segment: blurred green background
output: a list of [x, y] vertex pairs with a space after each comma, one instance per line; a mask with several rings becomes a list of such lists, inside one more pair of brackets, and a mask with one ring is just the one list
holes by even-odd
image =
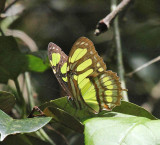
[[[100, 19], [104, 18], [110, 11], [110, 1], [106, 0], [46, 0], [34, 0], [30, 1], [26, 0], [17, 0], [5, 13], [1, 13], [1, 27], [3, 31], [7, 33], [7, 35], [13, 35], [16, 39], [20, 48], [21, 52], [26, 53], [33, 51], [43, 50], [47, 52], [47, 47], [49, 42], [53, 42], [60, 46], [64, 52], [68, 55], [71, 48], [75, 40], [82, 36], [87, 37], [92, 40], [100, 56], [102, 56], [107, 66], [107, 69], [116, 72], [118, 71], [117, 60], [117, 55], [115, 47], [114, 34], [112, 26], [108, 31], [98, 36], [94, 35], [96, 25]], [[124, 66], [126, 74], [134, 70], [138, 67], [159, 56], [160, 56], [160, 0], [133, 0], [130, 4], [119, 16], [119, 24], [121, 36]], [[160, 61], [159, 61], [151, 65], [136, 73], [130, 77], [126, 76], [125, 78], [128, 91], [129, 101], [137, 104], [152, 112], [152, 114], [160, 119]], [[31, 81], [34, 92], [34, 97], [37, 106], [47, 101], [64, 96], [65, 94], [59, 85], [50, 67], [45, 72], [39, 73], [31, 72]], [[67, 137], [69, 141], [69, 144], [82, 144], [83, 136], [74, 132], [70, 132]], [[55, 140], [57, 144], [65, 144], [61, 137], [55, 133], [51, 137]], [[67, 132], [63, 127], [58, 130], [64, 134]], [[13, 2], [12, 0], [6, 0], [6, 6]], [[0, 87], [4, 88], [4, 84]], [[13, 85], [9, 83], [9, 85]]]

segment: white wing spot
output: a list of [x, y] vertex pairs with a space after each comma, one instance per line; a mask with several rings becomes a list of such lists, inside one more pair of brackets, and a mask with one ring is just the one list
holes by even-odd
[[96, 56], [94, 56], [94, 59], [97, 60]]
[[93, 54], [93, 51], [90, 51], [90, 54]]
[[81, 42], [80, 46], [81, 45], [82, 45], [86, 42]]
[[83, 44], [86, 46], [89, 44], [87, 43]]
[[56, 74], [56, 70], [54, 68], [53, 70], [54, 74]]

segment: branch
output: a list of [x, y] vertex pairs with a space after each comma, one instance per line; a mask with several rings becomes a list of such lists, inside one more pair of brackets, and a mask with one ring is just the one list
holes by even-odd
[[3, 12], [4, 13], [17, 2], [20, 0], [15, 0], [5, 8]]
[[133, 74], [139, 71], [152, 64], [156, 62], [160, 61], [160, 56], [157, 57], [144, 64], [133, 71], [125, 75], [131, 77]]
[[64, 141], [65, 141], [66, 145], [69, 145], [69, 143], [66, 137], [61, 133], [52, 127], [48, 125], [47, 124], [47, 128], [50, 130], [54, 131], [56, 133], [60, 136], [61, 136]]
[[30, 72], [25, 72], [24, 76], [25, 75], [26, 86], [28, 95], [28, 100], [30, 109], [32, 110], [34, 108], [35, 104], [33, 97], [33, 92], [31, 83], [31, 79], [29, 73]]
[[16, 37], [20, 39], [29, 47], [31, 51], [37, 51], [38, 50], [38, 46], [36, 44], [31, 38], [32, 37], [30, 37], [24, 32], [20, 30], [15, 30], [7, 29], [5, 33], [6, 36], [12, 36]]
[[19, 79], [15, 79], [14, 81], [15, 87], [16, 85], [17, 95], [18, 93], [17, 98], [17, 102], [18, 100], [21, 106], [22, 112], [21, 116], [25, 117], [26, 113], [26, 104], [22, 93], [20, 87], [18, 80]]
[[[119, 76], [120, 76], [122, 89], [124, 89], [125, 90], [126, 88], [125, 80], [124, 75], [125, 74], [124, 71], [125, 73], [123, 62], [122, 49], [121, 42], [120, 33], [118, 21], [118, 17], [117, 16], [114, 20], [113, 24], [114, 30], [114, 34], [116, 46], [117, 52], [117, 61]], [[115, 11], [117, 2], [117, 0], [111, 0], [111, 7], [112, 11]], [[128, 101], [128, 96], [127, 91], [125, 91], [121, 92], [123, 93], [123, 100]]]
[[110, 24], [112, 21], [120, 11], [122, 11], [124, 8], [125, 7], [128, 5], [131, 0], [123, 0], [115, 9], [104, 18], [98, 22], [97, 27], [96, 25], [96, 29], [94, 33], [94, 34], [98, 36], [100, 34], [103, 32], [108, 30], [110, 26]]

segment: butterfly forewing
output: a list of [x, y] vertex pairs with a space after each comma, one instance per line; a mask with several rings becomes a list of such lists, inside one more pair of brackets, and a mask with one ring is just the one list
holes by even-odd
[[69, 70], [72, 72], [73, 72], [78, 75], [83, 73], [90, 69], [93, 70], [92, 76], [97, 75], [97, 74], [106, 70], [106, 66], [101, 57], [100, 57], [95, 49], [94, 44], [93, 45], [92, 41], [85, 37], [80, 37], [74, 44], [69, 54], [68, 65]]
[[50, 42], [48, 46], [48, 55], [51, 66], [54, 73], [57, 79], [64, 90], [67, 94], [68, 95], [70, 96], [70, 91], [68, 90], [67, 77], [67, 64], [68, 56], [62, 51], [60, 47], [55, 44], [51, 42]]

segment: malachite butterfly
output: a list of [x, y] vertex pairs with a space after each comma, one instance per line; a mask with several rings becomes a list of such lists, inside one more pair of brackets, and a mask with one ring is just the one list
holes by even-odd
[[99, 112], [104, 109], [108, 110], [112, 110], [114, 106], [120, 105], [120, 101], [122, 97], [121, 92], [126, 90], [121, 88], [121, 83], [119, 82], [119, 78], [116, 73], [115, 73], [110, 70], [106, 71], [106, 66], [102, 58], [98, 54], [96, 50], [92, 41], [85, 37], [80, 37], [74, 44], [68, 56], [62, 51], [60, 47], [53, 43], [49, 43], [48, 50], [48, 54], [51, 66], [56, 77], [63, 88], [69, 97], [72, 98], [78, 109], [89, 108], [97, 112]]

